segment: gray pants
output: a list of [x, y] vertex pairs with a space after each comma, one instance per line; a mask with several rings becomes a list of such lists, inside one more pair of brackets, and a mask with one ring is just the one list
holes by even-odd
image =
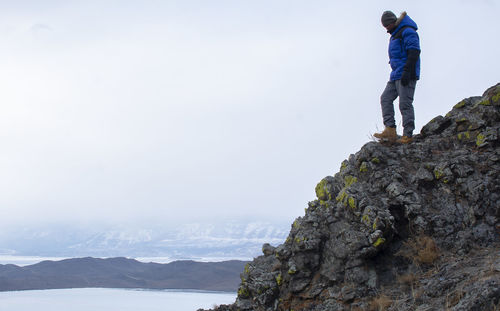
[[411, 137], [415, 128], [414, 119], [414, 114], [413, 101], [416, 84], [416, 80], [411, 80], [407, 86], [403, 86], [400, 79], [395, 81], [389, 81], [384, 91], [381, 96], [381, 105], [384, 125], [387, 127], [396, 127], [395, 120], [395, 115], [393, 102], [399, 95], [399, 108], [402, 116], [403, 126], [403, 135]]

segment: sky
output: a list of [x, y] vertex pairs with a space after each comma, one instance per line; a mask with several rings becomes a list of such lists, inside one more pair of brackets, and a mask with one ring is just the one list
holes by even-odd
[[[497, 59], [500, 52], [498, 37], [499, 2], [495, 0], [398, 1], [273, 0], [153, 1], [72, 0], [16, 1], [0, 0], [0, 224], [3, 228], [47, 224], [121, 224], [150, 225], [198, 222], [222, 222], [228, 219], [253, 220], [282, 223], [303, 215], [308, 201], [315, 200], [314, 187], [323, 177], [337, 173], [341, 162], [371, 140], [371, 134], [383, 129], [379, 100], [390, 73], [387, 52], [389, 36], [379, 22], [384, 10], [405, 11], [418, 24], [421, 43], [421, 77], [415, 93], [416, 133], [435, 116], [447, 114], [454, 104], [467, 97], [481, 94], [487, 88], [499, 82]], [[396, 104], [397, 124], [402, 122]]]

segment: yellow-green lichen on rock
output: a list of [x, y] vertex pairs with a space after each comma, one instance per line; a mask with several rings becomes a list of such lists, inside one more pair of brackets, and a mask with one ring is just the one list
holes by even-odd
[[361, 221], [366, 225], [369, 227], [371, 224], [371, 222], [369, 216], [365, 214], [365, 215], [362, 216]]
[[275, 279], [278, 286], [281, 286], [283, 282], [283, 278], [281, 274], [281, 273], [277, 275]]
[[373, 226], [372, 224], [372, 229], [375, 230], [377, 230], [378, 227], [377, 222], [377, 217], [374, 221]]
[[325, 188], [326, 182], [325, 178], [316, 185], [315, 190], [316, 196], [321, 200], [327, 200], [328, 198], [328, 194]]
[[332, 194], [327, 190], [328, 180], [325, 178], [324, 178], [316, 185], [315, 189], [316, 195], [320, 201], [327, 201], [332, 199]]
[[459, 133], [457, 136], [459, 140], [466, 139], [470, 139], [470, 132], [466, 131], [468, 132]]
[[308, 238], [304, 237], [295, 237], [295, 239], [294, 240], [296, 244], [299, 244], [303, 242], [308, 240]]
[[381, 237], [379, 237], [373, 244], [374, 247], [377, 247], [383, 244], [384, 242], [385, 244], [385, 239]]
[[372, 163], [379, 164], [380, 163], [380, 159], [376, 157], [373, 157], [371, 160]]
[[357, 182], [357, 177], [352, 176], [350, 175], [346, 175], [344, 178], [344, 184], [346, 188], [351, 186], [353, 184]]
[[357, 207], [356, 203], [356, 199], [353, 197], [348, 195], [345, 191], [346, 190], [342, 190], [336, 198], [336, 201], [342, 203], [344, 207], [350, 206], [353, 210], [354, 209]]
[[479, 147], [483, 145], [486, 141], [486, 136], [483, 134], [481, 133], [477, 135], [476, 140], [476, 145]]
[[362, 162], [362, 163], [359, 170], [361, 171], [359, 172], [367, 172], [368, 170], [368, 164], [366, 162]]
[[500, 93], [499, 91], [496, 95], [492, 96], [492, 97], [491, 99], [493, 103], [498, 103], [496, 102], [500, 101]]
[[440, 168], [435, 168], [434, 171], [434, 178], [435, 176], [436, 180], [440, 180], [444, 183], [446, 184], [450, 182], [450, 181], [448, 177], [446, 177], [445, 170]]
[[324, 201], [320, 200], [320, 206], [325, 207], [323, 208], [328, 208], [329, 206], [328, 201]]
[[348, 166], [348, 162], [349, 161], [345, 160], [341, 163], [341, 167], [340, 170], [341, 172], [347, 168]]
[[452, 107], [455, 109], [464, 107], [466, 103], [465, 100], [463, 100]]
[[356, 176], [346, 175], [344, 178], [344, 187], [338, 194], [335, 198], [336, 202], [341, 202], [345, 207], [350, 206], [354, 208], [356, 207], [356, 203], [354, 198], [349, 196], [346, 191], [348, 188], [358, 181]]
[[353, 209], [357, 208], [356, 207], [356, 201], [353, 197], [349, 197], [348, 200], [348, 205]]
[[250, 294], [247, 288], [243, 286], [240, 286], [240, 287], [237, 292], [238, 296], [239, 297], [243, 298], [247, 298], [250, 297]]
[[438, 168], [434, 169], [434, 176], [437, 180], [441, 179], [444, 175], [444, 171]]
[[477, 104], [477, 105], [490, 106], [491, 104], [489, 100], [490, 99], [486, 99], [482, 101]]
[[344, 202], [348, 196], [346, 192], [344, 191], [346, 190], [342, 190], [336, 198], [336, 201], [339, 202]]

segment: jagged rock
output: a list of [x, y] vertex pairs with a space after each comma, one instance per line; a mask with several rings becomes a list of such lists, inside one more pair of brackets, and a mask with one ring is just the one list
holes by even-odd
[[310, 202], [304, 216], [296, 219], [285, 243], [275, 248], [265, 245], [263, 249], [264, 255], [256, 258], [245, 269], [235, 305], [219, 307], [215, 310], [370, 310], [498, 310], [500, 306], [500, 176], [500, 84], [490, 88], [480, 97], [470, 97], [456, 104], [446, 116], [438, 116], [424, 126], [411, 144], [405, 145], [369, 142], [343, 162], [339, 172], [320, 181], [316, 187], [317, 200]]
[[264, 255], [268, 256], [274, 254], [274, 253], [276, 249], [276, 248], [267, 243], [265, 243], [262, 248], [262, 251]]

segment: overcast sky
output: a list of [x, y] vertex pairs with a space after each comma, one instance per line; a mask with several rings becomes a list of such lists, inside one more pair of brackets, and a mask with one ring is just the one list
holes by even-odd
[[400, 1], [270, 0], [128, 1], [83, 0], [79, 1], [12, 1], [0, 0], [0, 225], [109, 223], [164, 224], [237, 219], [247, 219], [283, 222], [303, 215], [307, 202], [315, 199], [314, 187], [324, 176], [336, 174], [342, 161], [370, 140], [370, 135], [383, 128], [379, 100], [390, 73], [387, 53], [388, 35], [379, 23], [383, 10], [406, 11], [418, 23], [422, 50], [422, 69], [415, 96], [416, 133], [433, 117], [446, 114], [462, 98], [481, 94], [486, 88], [499, 82], [499, 0]]

